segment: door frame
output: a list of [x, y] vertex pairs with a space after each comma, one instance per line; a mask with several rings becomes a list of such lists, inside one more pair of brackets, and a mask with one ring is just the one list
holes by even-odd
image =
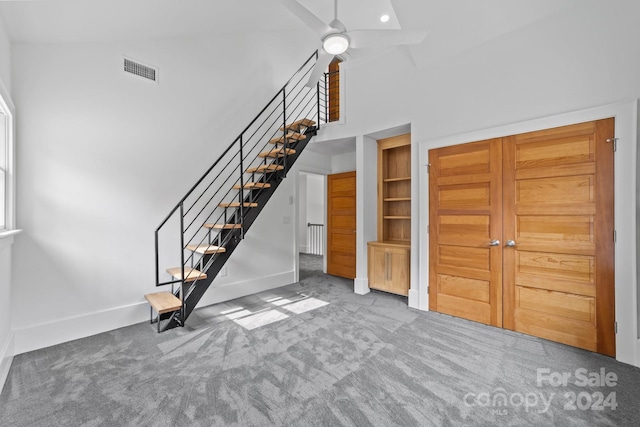
[[326, 228], [327, 221], [326, 214], [327, 188], [327, 177], [332, 171], [318, 167], [313, 167], [305, 165], [294, 165], [293, 174], [295, 175], [294, 188], [294, 221], [295, 225], [294, 230], [294, 241], [293, 243], [295, 248], [294, 255], [294, 279], [297, 283], [300, 279], [299, 275], [300, 271], [299, 246], [299, 242], [300, 236], [299, 232], [300, 210], [300, 178], [303, 173], [319, 175], [324, 176], [324, 193], [323, 197], [325, 202], [324, 223], [325, 225], [324, 230], [323, 243], [325, 248], [325, 252], [323, 256], [323, 272], [326, 272]]
[[[636, 242], [637, 230], [636, 221], [637, 210], [636, 177], [639, 109], [639, 100], [613, 104], [525, 121], [424, 141], [418, 144], [420, 166], [419, 174], [420, 211], [418, 235], [420, 256], [418, 300], [417, 305], [420, 310], [428, 311], [429, 303], [428, 289], [429, 283], [429, 179], [427, 168], [429, 150], [469, 142], [501, 137], [613, 117], [615, 118], [615, 134], [618, 139], [615, 156], [614, 187], [614, 226], [617, 233], [615, 264], [615, 309], [618, 332], [616, 336], [616, 360], [640, 367], [640, 350], [638, 304]], [[632, 211], [635, 215], [628, 215]]]

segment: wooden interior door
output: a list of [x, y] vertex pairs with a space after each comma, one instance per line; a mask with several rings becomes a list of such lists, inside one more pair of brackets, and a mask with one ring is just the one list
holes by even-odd
[[615, 357], [614, 305], [613, 148], [606, 140], [614, 137], [614, 119], [603, 120], [518, 135], [505, 138], [504, 152], [504, 238], [514, 242], [504, 248], [504, 326], [510, 329]]
[[501, 157], [502, 143], [501, 138], [433, 150], [429, 151], [430, 175], [430, 268], [429, 305], [432, 310], [496, 326], [502, 326], [502, 249], [500, 244], [502, 239], [502, 186], [501, 182], [502, 168]]
[[353, 279], [356, 275], [356, 171], [338, 174], [329, 175], [327, 186], [328, 195], [327, 208], [327, 274]]

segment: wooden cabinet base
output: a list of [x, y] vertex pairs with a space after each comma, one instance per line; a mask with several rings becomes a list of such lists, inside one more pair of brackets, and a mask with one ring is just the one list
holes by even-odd
[[369, 288], [383, 291], [400, 295], [407, 296], [410, 285], [410, 246], [402, 243], [386, 242], [368, 242], [368, 272]]

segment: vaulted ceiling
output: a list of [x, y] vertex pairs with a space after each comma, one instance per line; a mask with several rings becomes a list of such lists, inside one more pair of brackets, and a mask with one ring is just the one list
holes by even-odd
[[[12, 42], [47, 43], [101, 42], [177, 38], [244, 32], [292, 31], [312, 32], [276, 0], [21, 0], [0, 2], [0, 15], [5, 22]], [[409, 29], [424, 28], [430, 32], [423, 43], [409, 49], [417, 66], [425, 66], [511, 32], [579, 4], [577, 0], [338, 0], [338, 15], [348, 29]], [[298, 0], [328, 23], [333, 17], [333, 0]], [[391, 20], [383, 25], [378, 18], [383, 14], [390, 14]]]

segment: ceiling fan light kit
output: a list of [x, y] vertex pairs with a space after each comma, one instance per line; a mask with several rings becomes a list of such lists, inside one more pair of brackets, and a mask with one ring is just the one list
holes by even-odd
[[334, 0], [334, 19], [328, 24], [319, 18], [312, 12], [296, 0], [280, 0], [285, 7], [317, 34], [322, 42], [322, 49], [306, 84], [309, 87], [314, 87], [318, 82], [335, 56], [344, 54], [348, 49], [375, 48], [422, 43], [426, 35], [426, 31], [422, 30], [362, 30], [348, 31], [344, 24], [338, 19], [338, 1]]
[[348, 37], [344, 34], [339, 33], [335, 33], [329, 35], [323, 39], [323, 47], [326, 52], [333, 55], [339, 55], [343, 53], [348, 49], [350, 42]]

